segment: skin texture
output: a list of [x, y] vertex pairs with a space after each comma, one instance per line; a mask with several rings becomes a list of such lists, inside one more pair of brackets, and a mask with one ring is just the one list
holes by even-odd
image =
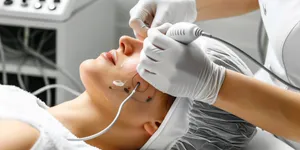
[[223, 84], [220, 90], [217, 101], [214, 105], [215, 106], [231, 113], [259, 127], [274, 134], [299, 142], [300, 142], [300, 121], [299, 117], [300, 111], [300, 94], [295, 92], [284, 90], [274, 86], [269, 85], [249, 77], [247, 77], [235, 72], [227, 70], [225, 79]]
[[[120, 116], [117, 122], [108, 132], [101, 136], [87, 142], [87, 143], [104, 150], [138, 149], [143, 146], [148, 139], [153, 135], [160, 125], [173, 102], [174, 98], [158, 91], [141, 78], [136, 72], [136, 67], [139, 62], [139, 55], [143, 45], [143, 42], [133, 38], [124, 36], [120, 38], [119, 48], [115, 50], [117, 53], [117, 60], [113, 63], [106, 58], [104, 53], [95, 59], [90, 59], [83, 62], [80, 66], [80, 73], [81, 79], [86, 89], [80, 96], [72, 100], [48, 109], [49, 112], [74, 134], [78, 137], [85, 137], [97, 133], [107, 127], [115, 117], [119, 106], [129, 94], [124, 91], [125, 86], [130, 93], [139, 81], [141, 84], [133, 98], [126, 103], [123, 108]], [[39, 132], [35, 129], [25, 124], [18, 122], [4, 122], [0, 121], [0, 127], [5, 126], [15, 130], [9, 130], [5, 132], [0, 131], [0, 142], [6, 139], [13, 139], [20, 142], [17, 146], [14, 142], [9, 142], [5, 145], [0, 145], [1, 149], [14, 149], [18, 150], [18, 145], [25, 145], [30, 148], [39, 136]], [[119, 80], [126, 81], [124, 88], [113, 85], [113, 80]], [[14, 132], [25, 130], [29, 133], [20, 136]], [[149, 103], [145, 102], [149, 96], [153, 98]]]

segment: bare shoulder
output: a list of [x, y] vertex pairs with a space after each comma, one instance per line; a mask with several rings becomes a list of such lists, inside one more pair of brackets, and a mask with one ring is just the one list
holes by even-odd
[[0, 120], [0, 149], [19, 150], [28, 150], [32, 148], [32, 147], [38, 139], [40, 134], [38, 130], [25, 123], [19, 122], [21, 121], [9, 120]]

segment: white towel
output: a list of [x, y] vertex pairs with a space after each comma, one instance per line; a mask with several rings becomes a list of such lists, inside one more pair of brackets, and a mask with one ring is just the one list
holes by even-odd
[[98, 148], [93, 147], [89, 145], [84, 142], [80, 142], [68, 141], [67, 138], [76, 138], [73, 134], [49, 113], [44, 109], [48, 107], [43, 102], [33, 95], [17, 87], [13, 86], [8, 86], [0, 85], [0, 119], [12, 119], [20, 121], [28, 124], [35, 128], [40, 132], [40, 136], [32, 148], [32, 150], [98, 150]]

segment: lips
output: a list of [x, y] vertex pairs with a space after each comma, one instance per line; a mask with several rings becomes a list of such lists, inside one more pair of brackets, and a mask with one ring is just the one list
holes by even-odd
[[111, 50], [111, 51], [104, 53], [105, 58], [107, 58], [107, 60], [114, 64], [115, 65], [116, 65], [117, 59], [116, 51], [115, 50]]

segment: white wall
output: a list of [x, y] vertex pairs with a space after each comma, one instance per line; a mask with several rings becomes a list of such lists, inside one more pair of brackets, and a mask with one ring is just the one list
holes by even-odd
[[130, 17], [129, 16], [129, 10], [139, 1], [137, 0], [116, 0], [117, 4], [116, 8], [117, 12], [116, 14], [117, 14], [116, 18], [118, 19], [117, 24], [117, 37], [124, 35], [134, 36], [132, 31], [129, 27], [128, 22]]
[[[241, 16], [223, 19], [202, 22], [196, 23], [206, 31], [214, 35], [222, 38], [234, 44], [245, 51], [259, 61], [257, 46], [257, 34], [260, 16], [258, 11]], [[124, 35], [134, 36], [131, 30], [128, 25], [129, 16], [129, 12], [130, 8], [134, 6], [134, 4], [139, 0], [117, 0], [117, 20], [118, 18], [117, 25], [117, 37]], [[238, 53], [237, 54], [245, 61], [252, 71], [257, 71], [258, 67], [253, 63]]]

